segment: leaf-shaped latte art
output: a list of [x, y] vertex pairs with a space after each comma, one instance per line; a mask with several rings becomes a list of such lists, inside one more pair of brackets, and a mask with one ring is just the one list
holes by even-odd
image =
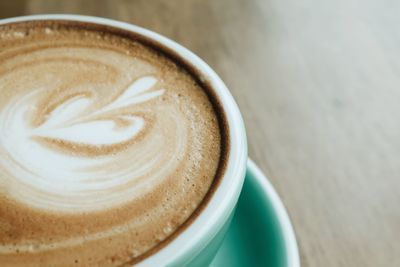
[[[153, 76], [144, 76], [134, 81], [127, 89], [123, 91], [111, 102], [95, 111], [88, 114], [83, 114], [93, 103], [87, 94], [81, 94], [68, 97], [50, 112], [45, 122], [33, 131], [33, 139], [46, 144], [53, 144], [50, 147], [56, 146], [61, 144], [64, 150], [69, 146], [74, 152], [78, 151], [77, 147], [82, 146], [97, 146], [97, 147], [111, 146], [126, 142], [131, 139], [143, 129], [145, 122], [143, 118], [130, 114], [121, 114], [115, 112], [110, 116], [104, 116], [109, 112], [151, 100], [163, 94], [165, 90], [161, 89], [150, 91], [158, 81]], [[107, 147], [104, 150], [110, 151]]]
[[[96, 201], [102, 201], [103, 205], [113, 205], [131, 198], [132, 192], [141, 189], [132, 185], [138, 182], [145, 174], [156, 181], [174, 164], [175, 155], [182, 154], [185, 148], [185, 128], [179, 124], [176, 116], [170, 107], [163, 105], [162, 112], [147, 103], [164, 94], [165, 90], [157, 87], [158, 81], [153, 75], [147, 75], [135, 79], [127, 86], [129, 80], [125, 77], [108, 89], [102, 83], [90, 83], [84, 79], [70, 89], [66, 87], [59, 91], [46, 84], [24, 95], [17, 95], [0, 111], [0, 136], [1, 144], [9, 156], [0, 160], [1, 166], [7, 166], [9, 171], [31, 190], [29, 205], [66, 210], [89, 210], [97, 209]], [[169, 122], [162, 127], [153, 127], [158, 119]], [[124, 193], [116, 193], [120, 187], [127, 184], [132, 186], [125, 187]], [[122, 152], [127, 150], [136, 151], [126, 158]], [[172, 146], [173, 149], [165, 149], [166, 145]], [[180, 140], [175, 146], [170, 143]], [[96, 89], [102, 86], [102, 91]], [[90, 90], [91, 85], [95, 89]], [[35, 192], [40, 192], [37, 196]]]

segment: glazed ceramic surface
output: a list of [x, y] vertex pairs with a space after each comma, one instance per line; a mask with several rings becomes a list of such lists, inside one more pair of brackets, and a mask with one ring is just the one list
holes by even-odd
[[253, 162], [249, 160], [244, 184], [233, 220], [220, 250], [210, 266], [213, 267], [228, 266], [232, 267], [255, 266], [282, 267], [299, 267], [300, 265], [298, 250], [294, 232], [285, 209], [275, 190], [263, 174]]

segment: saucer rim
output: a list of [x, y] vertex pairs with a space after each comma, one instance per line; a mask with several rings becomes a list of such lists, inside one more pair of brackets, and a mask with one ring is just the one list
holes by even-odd
[[286, 209], [283, 203], [278, 194], [271, 183], [267, 177], [259, 168], [252, 159], [248, 158], [247, 165], [247, 170], [251, 175], [255, 182], [261, 186], [267, 198], [270, 202], [275, 212], [280, 225], [284, 242], [285, 250], [287, 258], [287, 263], [288, 267], [300, 267], [300, 258], [299, 254], [298, 245], [296, 238], [295, 232]]

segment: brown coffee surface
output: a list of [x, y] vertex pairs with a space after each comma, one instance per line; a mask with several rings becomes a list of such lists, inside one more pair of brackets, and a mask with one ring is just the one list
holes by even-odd
[[150, 254], [177, 234], [198, 213], [211, 189], [221, 165], [221, 128], [216, 110], [204, 88], [190, 72], [165, 54], [143, 42], [141, 38], [119, 31], [82, 23], [40, 21], [0, 25], [0, 266], [116, 266], [136, 262]]

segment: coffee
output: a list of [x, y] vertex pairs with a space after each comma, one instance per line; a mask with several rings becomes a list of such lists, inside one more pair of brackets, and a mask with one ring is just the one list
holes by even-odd
[[138, 35], [110, 27], [78, 22], [58, 21], [33, 21], [0, 26], [0, 263], [9, 266], [85, 266], [99, 265], [114, 266], [137, 262], [154, 252], [176, 236], [199, 212], [206, 203], [222, 174], [226, 150], [226, 126], [217, 99], [190, 67], [159, 45]]

